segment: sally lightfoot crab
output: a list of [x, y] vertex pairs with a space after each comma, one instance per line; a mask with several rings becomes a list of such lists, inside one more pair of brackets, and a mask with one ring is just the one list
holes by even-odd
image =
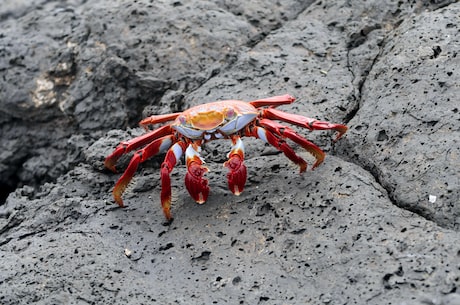
[[[286, 157], [299, 166], [301, 173], [307, 170], [307, 162], [297, 154], [294, 150], [286, 141], [288, 139], [298, 144], [314, 156], [317, 161], [312, 165], [312, 170], [323, 162], [325, 154], [318, 146], [301, 136], [292, 129], [273, 120], [277, 120], [300, 126], [311, 130], [331, 130], [338, 131], [335, 142], [348, 130], [347, 126], [340, 124], [335, 124], [281, 111], [275, 107], [294, 102], [295, 98], [289, 95], [283, 95], [246, 102], [235, 100], [227, 100], [198, 105], [183, 112], [151, 116], [139, 122], [148, 132], [131, 140], [120, 143], [114, 151], [105, 160], [105, 166], [114, 172], [116, 162], [122, 155], [139, 148], [144, 147], [135, 152], [127, 168], [116, 184], [113, 190], [113, 196], [118, 205], [123, 207], [122, 195], [137, 169], [139, 164], [160, 153], [167, 152], [161, 167], [161, 203], [165, 217], [169, 222], [172, 218], [170, 210], [171, 200], [171, 187], [170, 174], [179, 159], [185, 154], [187, 170], [185, 178], [185, 185], [192, 198], [198, 203], [204, 203], [207, 199], [209, 192], [208, 182], [203, 176], [208, 170], [203, 164], [204, 160], [200, 157], [201, 145], [206, 142], [219, 139], [230, 139], [233, 145], [228, 155], [228, 160], [223, 165], [230, 170], [227, 175], [229, 190], [237, 196], [243, 191], [247, 176], [246, 166], [244, 164], [244, 147], [241, 137], [254, 137], [265, 141], [284, 153]], [[147, 128], [152, 124], [171, 122], [159, 128], [152, 131]]]

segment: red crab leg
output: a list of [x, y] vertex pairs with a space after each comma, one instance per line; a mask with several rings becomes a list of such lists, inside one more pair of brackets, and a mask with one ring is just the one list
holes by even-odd
[[142, 135], [131, 140], [122, 142], [118, 145], [111, 155], [108, 156], [105, 160], [105, 167], [116, 173], [115, 165], [117, 161], [122, 155], [127, 153], [133, 150], [143, 146], [161, 137], [171, 134], [172, 130], [170, 126], [166, 125], [158, 129]]
[[262, 127], [254, 126], [251, 130], [247, 130], [245, 135], [255, 137], [261, 139], [270, 144], [276, 148], [284, 153], [287, 158], [288, 158], [300, 167], [300, 173], [304, 172], [307, 168], [307, 162], [295, 153], [292, 147], [287, 144], [284, 140], [270, 131]]
[[119, 179], [115, 185], [113, 191], [113, 195], [116, 202], [120, 207], [124, 207], [123, 202], [121, 197], [127, 186], [131, 180], [137, 169], [139, 164], [145, 161], [158, 153], [163, 152], [171, 146], [173, 142], [174, 136], [172, 135], [168, 135], [153, 141], [141, 150], [136, 151], [131, 160], [127, 168], [123, 174]]
[[301, 146], [316, 158], [316, 161], [312, 168], [312, 170], [319, 166], [323, 162], [325, 157], [325, 153], [316, 145], [298, 134], [295, 131], [288, 127], [271, 120], [265, 119], [260, 119], [259, 124], [279, 136], [288, 138]]
[[152, 124], [162, 123], [166, 122], [171, 121], [177, 118], [181, 113], [172, 113], [170, 114], [156, 115], [148, 117], [140, 121], [139, 125], [145, 128], [146, 130], [148, 125], [154, 125]]
[[262, 116], [263, 118], [280, 120], [312, 130], [334, 130], [338, 132], [338, 133], [334, 141], [336, 141], [341, 138], [343, 134], [347, 131], [348, 127], [344, 125], [331, 123], [325, 121], [321, 121], [299, 115], [287, 113], [274, 108], [262, 109]]
[[177, 162], [182, 156], [186, 146], [185, 142], [180, 141], [171, 146], [171, 147], [167, 152], [164, 161], [161, 166], [161, 203], [164, 215], [168, 221], [172, 221], [172, 217], [170, 212], [171, 200], [171, 185], [170, 174]]
[[185, 184], [188, 191], [191, 196], [197, 203], [201, 204], [205, 202], [209, 194], [209, 190], [208, 181], [202, 177], [204, 174], [209, 171], [203, 164], [204, 163], [199, 154], [200, 148], [199, 143], [192, 143], [187, 147], [186, 152], [186, 157], [187, 173], [185, 177]]
[[229, 172], [227, 175], [229, 189], [231, 190], [233, 194], [238, 195], [243, 191], [246, 181], [247, 176], [247, 172], [246, 167], [243, 162], [244, 158], [244, 146], [242, 140], [236, 136], [232, 138], [233, 145], [232, 149], [228, 155], [229, 160], [224, 163], [224, 166], [228, 168]]
[[289, 104], [295, 101], [295, 98], [291, 96], [286, 94], [286, 95], [281, 96], [277, 96], [261, 99], [248, 102], [252, 105], [257, 108], [264, 106], [271, 106], [276, 107], [280, 105], [287, 104]]

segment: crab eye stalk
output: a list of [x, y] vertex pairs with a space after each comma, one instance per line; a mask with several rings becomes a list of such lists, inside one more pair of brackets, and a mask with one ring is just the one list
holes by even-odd
[[185, 116], [182, 115], [177, 118], [179, 122], [181, 125], [185, 125], [186, 124], [186, 120]]
[[228, 109], [227, 109], [226, 113], [226, 117], [227, 119], [231, 119], [235, 118], [236, 114], [234, 109], [230, 108]]

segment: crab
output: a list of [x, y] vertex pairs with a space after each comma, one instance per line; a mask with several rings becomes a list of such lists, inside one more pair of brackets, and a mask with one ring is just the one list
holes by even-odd
[[[168, 221], [172, 221], [171, 208], [171, 182], [170, 175], [173, 169], [184, 154], [187, 170], [185, 177], [185, 185], [190, 195], [197, 203], [202, 204], [207, 200], [210, 190], [208, 182], [204, 176], [208, 169], [204, 165], [204, 161], [200, 155], [201, 145], [209, 141], [224, 139], [230, 140], [232, 144], [231, 151], [227, 154], [228, 159], [223, 165], [229, 169], [227, 176], [229, 189], [233, 194], [238, 195], [243, 192], [247, 176], [247, 171], [244, 161], [244, 146], [241, 137], [252, 137], [260, 139], [273, 146], [280, 151], [289, 159], [299, 166], [301, 174], [307, 170], [307, 162], [297, 154], [287, 140], [298, 144], [317, 159], [311, 168], [314, 169], [322, 163], [326, 154], [316, 145], [300, 135], [291, 128], [273, 120], [281, 121], [302, 127], [311, 130], [332, 130], [337, 131], [336, 141], [344, 135], [348, 128], [344, 125], [331, 123], [281, 111], [275, 108], [281, 105], [294, 103], [295, 98], [289, 95], [281, 95], [247, 102], [236, 100], [230, 100], [218, 101], [194, 106], [183, 112], [151, 116], [142, 120], [139, 124], [148, 132], [128, 141], [121, 142], [112, 153], [105, 160], [105, 166], [112, 171], [116, 172], [115, 164], [121, 156], [131, 151], [138, 149], [132, 157], [128, 166], [115, 185], [113, 191], [114, 200], [120, 207], [124, 206], [122, 195], [137, 170], [139, 164], [160, 153], [166, 153], [165, 157], [160, 169], [161, 183], [161, 192], [160, 199], [164, 215]], [[152, 130], [148, 127], [161, 123], [168, 123], [158, 129]]]

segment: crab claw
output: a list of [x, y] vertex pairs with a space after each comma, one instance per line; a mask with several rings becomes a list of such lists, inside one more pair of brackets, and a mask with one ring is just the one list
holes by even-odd
[[228, 161], [226, 161], [223, 165], [229, 169], [229, 173], [227, 175], [229, 188], [234, 195], [240, 195], [244, 188], [246, 182], [247, 174], [246, 166], [243, 163], [242, 157], [237, 154], [233, 154]]
[[206, 201], [210, 191], [207, 180], [203, 178], [204, 174], [210, 170], [204, 166], [202, 166], [203, 162], [200, 157], [198, 151], [191, 145], [189, 145], [186, 151], [187, 173], [185, 177], [185, 184], [188, 191], [191, 196], [197, 203], [201, 204]]
[[236, 195], [240, 195], [243, 191], [246, 182], [247, 176], [247, 172], [246, 167], [243, 162], [244, 158], [244, 148], [243, 143], [239, 137], [235, 137], [233, 140], [234, 144], [231, 151], [228, 156], [229, 156], [229, 160], [224, 163], [223, 165], [229, 169], [229, 173], [227, 174], [228, 184], [229, 188], [232, 193]]
[[191, 196], [197, 203], [201, 204], [206, 201], [210, 191], [207, 180], [202, 177], [208, 170], [207, 168], [193, 162], [188, 168], [188, 171], [185, 177], [185, 184], [188, 191]]

